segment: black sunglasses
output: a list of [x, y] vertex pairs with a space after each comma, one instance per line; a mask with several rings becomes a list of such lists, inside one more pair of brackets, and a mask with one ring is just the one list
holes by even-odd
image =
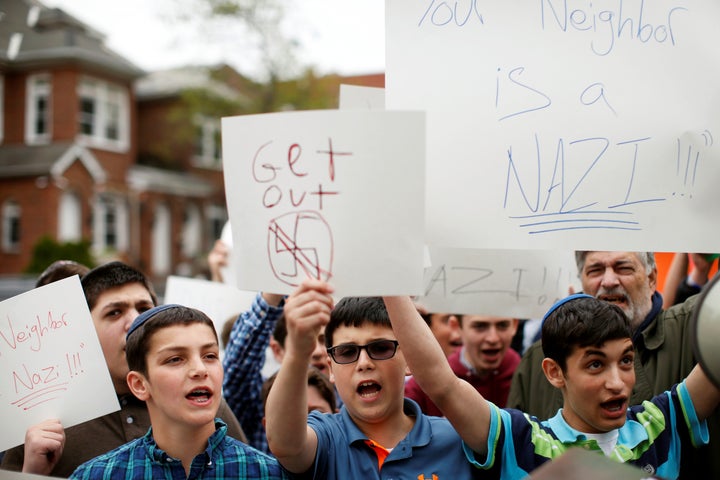
[[365, 345], [347, 344], [340, 345], [326, 349], [328, 353], [337, 364], [347, 364], [352, 363], [358, 360], [361, 350], [365, 350], [370, 358], [374, 360], [386, 360], [392, 358], [395, 354], [398, 346], [398, 342], [394, 340], [376, 340]]

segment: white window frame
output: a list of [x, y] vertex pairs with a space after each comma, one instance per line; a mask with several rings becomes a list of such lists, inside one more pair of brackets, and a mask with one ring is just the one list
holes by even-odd
[[[21, 222], [22, 216], [22, 210], [19, 204], [13, 200], [6, 200], [2, 206], [2, 248], [4, 252], [13, 253], [19, 252], [22, 240]], [[17, 238], [13, 238], [13, 233], [17, 230]]]
[[4, 76], [0, 74], [0, 144], [2, 144], [4, 139], [4, 114], [5, 110], [4, 99]]
[[[78, 86], [78, 139], [83, 145], [121, 152], [127, 151], [129, 147], [130, 113], [129, 95], [126, 87], [89, 77], [82, 77]], [[94, 111], [88, 123], [91, 127], [91, 132], [83, 132], [84, 118], [85, 114], [82, 110], [83, 99], [91, 100], [94, 106]], [[114, 124], [116, 138], [112, 138], [108, 133], [108, 129]]]
[[152, 271], [154, 275], [169, 275], [172, 264], [172, 243], [171, 239], [172, 225], [172, 216], [170, 208], [165, 202], [156, 204], [155, 209], [152, 229], [151, 252], [151, 259]]
[[65, 191], [61, 195], [58, 207], [58, 230], [57, 237], [60, 242], [76, 242], [82, 240], [82, 209], [80, 197], [73, 192]]
[[[47, 72], [28, 76], [26, 83], [26, 91], [25, 140], [27, 144], [35, 145], [40, 144], [46, 144], [51, 141], [52, 131], [52, 78]], [[43, 114], [46, 128], [44, 132], [39, 132], [35, 129], [40, 118], [41, 114]], [[46, 108], [45, 112], [38, 112], [38, 102], [43, 98], [46, 103]]]
[[[215, 240], [221, 237], [223, 227], [228, 220], [228, 214], [226, 208], [218, 205], [211, 205], [213, 204], [207, 206], [205, 210], [206, 224], [206, 232], [208, 232], [208, 245], [213, 245]], [[213, 227], [216, 225], [220, 227], [217, 230]]]
[[[129, 238], [128, 229], [128, 210], [127, 206], [121, 197], [113, 195], [100, 195], [94, 203], [93, 212], [93, 248], [96, 253], [101, 254], [110, 251], [119, 252], [123, 252], [127, 251]], [[107, 220], [109, 214], [114, 218], [114, 224], [112, 225], [114, 237], [114, 244], [109, 244], [107, 238], [109, 231]]]
[[196, 204], [188, 204], [185, 208], [183, 223], [182, 244], [182, 252], [185, 257], [189, 258], [193, 258], [200, 254], [202, 249], [202, 219], [200, 210]]
[[194, 122], [199, 136], [194, 139], [194, 151], [193, 162], [195, 166], [220, 170], [222, 167], [222, 147], [220, 139], [221, 131], [221, 120], [201, 115], [197, 115]]

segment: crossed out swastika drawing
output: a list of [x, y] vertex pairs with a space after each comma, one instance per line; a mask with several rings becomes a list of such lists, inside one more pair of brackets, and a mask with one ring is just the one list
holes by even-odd
[[299, 211], [285, 214], [270, 220], [268, 227], [267, 249], [270, 266], [275, 277], [284, 283], [294, 287], [300, 284], [304, 278], [310, 277], [328, 281], [332, 276], [333, 254], [333, 236], [329, 225], [325, 219], [318, 211]]

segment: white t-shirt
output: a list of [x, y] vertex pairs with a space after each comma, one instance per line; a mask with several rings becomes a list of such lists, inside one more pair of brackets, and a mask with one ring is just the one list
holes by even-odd
[[614, 448], [617, 443], [619, 433], [617, 429], [614, 429], [608, 432], [597, 434], [583, 433], [587, 438], [595, 440], [606, 456], [610, 456]]

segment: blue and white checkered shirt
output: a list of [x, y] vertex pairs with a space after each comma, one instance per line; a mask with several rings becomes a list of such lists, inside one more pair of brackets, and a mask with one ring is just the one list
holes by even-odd
[[263, 377], [261, 371], [264, 365], [266, 352], [272, 332], [278, 319], [282, 314], [284, 301], [279, 307], [269, 306], [260, 293], [258, 293], [249, 311], [244, 312], [236, 321], [231, 331], [224, 355], [223, 362], [224, 373], [223, 394], [227, 402], [239, 421], [250, 445], [264, 452], [269, 452], [265, 430], [262, 424], [263, 413], [262, 394]]
[[186, 476], [185, 470], [180, 460], [171, 457], [156, 445], [151, 428], [146, 435], [119, 447], [80, 465], [71, 475], [70, 479], [89, 479], [108, 478], [141, 479], [262, 479], [274, 480], [287, 479], [287, 475], [275, 458], [258, 451], [239, 441], [226, 435], [227, 427], [220, 419], [216, 419], [216, 431], [210, 436], [206, 450], [193, 459], [189, 475]]

